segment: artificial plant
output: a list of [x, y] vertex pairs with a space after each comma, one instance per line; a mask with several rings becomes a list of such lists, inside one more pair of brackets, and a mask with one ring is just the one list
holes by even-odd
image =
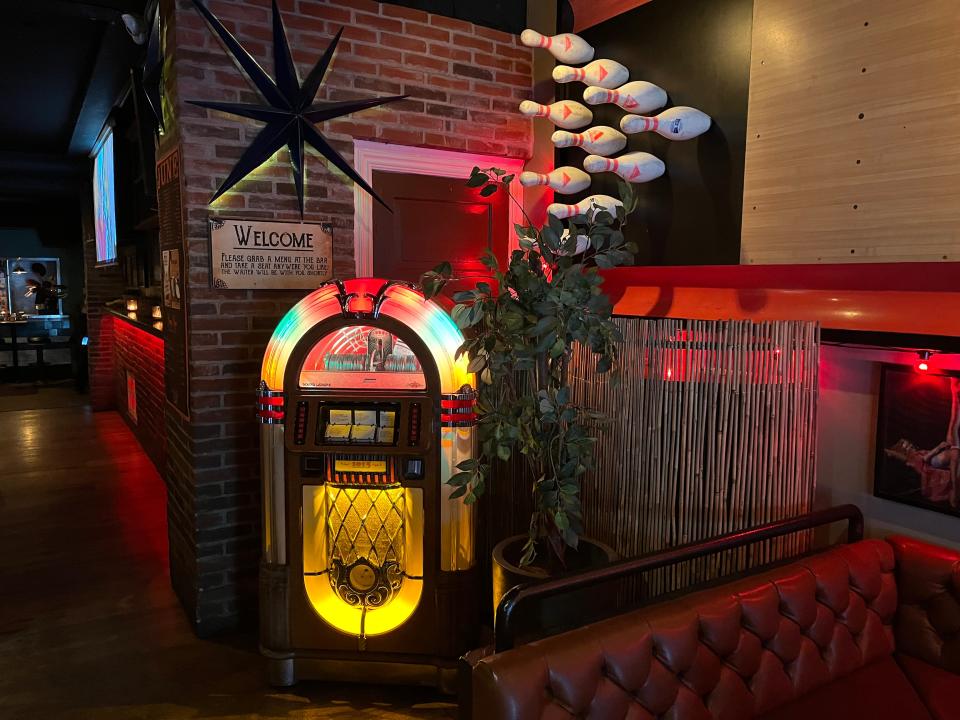
[[[615, 371], [620, 333], [612, 318], [612, 306], [597, 270], [631, 263], [637, 247], [624, 239], [622, 228], [637, 202], [630, 185], [619, 182], [622, 205], [612, 212], [594, 204], [587, 213], [562, 221], [548, 214], [549, 222], [538, 229], [526, 214], [527, 225], [515, 225], [519, 247], [511, 252], [505, 269], [489, 250], [480, 261], [490, 272], [490, 282], [478, 282], [474, 288], [455, 293], [452, 316], [467, 338], [458, 352], [469, 357], [469, 370], [478, 375], [479, 457], [461, 462], [448, 482], [455, 487], [451, 495], [471, 504], [484, 492], [494, 460], [506, 461], [519, 451], [531, 473], [534, 508], [520, 564], [530, 565], [544, 543], [551, 553], [546, 562], [558, 561], [563, 567], [567, 548], [576, 549], [583, 529], [580, 495], [581, 477], [593, 468], [595, 413], [571, 400], [570, 363], [577, 348], [593, 353], [598, 374]], [[483, 197], [502, 191], [518, 204], [509, 187], [514, 177], [497, 168], [474, 169], [466, 185], [477, 188]], [[434, 297], [452, 277], [451, 263], [443, 263], [420, 279], [427, 297]]]

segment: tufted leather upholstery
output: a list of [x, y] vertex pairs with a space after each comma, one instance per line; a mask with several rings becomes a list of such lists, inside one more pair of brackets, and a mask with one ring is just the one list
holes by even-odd
[[900, 604], [898, 609], [896, 639], [898, 651], [960, 675], [960, 553], [906, 537], [895, 536], [888, 539], [895, 553], [897, 568], [897, 581], [900, 592]]
[[661, 717], [687, 720], [751, 718], [774, 709], [877, 660], [892, 656], [894, 648], [893, 618], [897, 607], [893, 549], [885, 541], [869, 540], [833, 550], [733, 584], [627, 614], [483, 659], [474, 670], [474, 718], [521, 720], [578, 718], [648, 720]]

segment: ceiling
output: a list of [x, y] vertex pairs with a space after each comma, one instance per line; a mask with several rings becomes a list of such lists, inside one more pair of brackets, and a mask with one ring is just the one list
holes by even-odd
[[[123, 12], [142, 16], [150, 0], [12, 0], [4, 3], [0, 23], [0, 115], [0, 209], [25, 199], [72, 196], [84, 191], [89, 168], [88, 156], [104, 124], [129, 79], [129, 68], [140, 60], [144, 48], [133, 43], [120, 17]], [[436, 12], [512, 32], [523, 28], [526, 0], [386, 0], [391, 3]]]
[[129, 68], [143, 50], [132, 41], [119, 16], [125, 12], [142, 15], [147, 0], [31, 0], [5, 4], [0, 31], [0, 108], [0, 199], [23, 196], [75, 194], [81, 177], [85, 176], [86, 159], [129, 76]]

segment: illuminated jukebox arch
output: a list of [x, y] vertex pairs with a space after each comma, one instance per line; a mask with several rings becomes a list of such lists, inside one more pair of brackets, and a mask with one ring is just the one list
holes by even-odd
[[359, 279], [326, 283], [294, 306], [276, 327], [263, 359], [259, 402], [264, 510], [264, 544], [261, 576], [262, 648], [271, 662], [271, 680], [288, 685], [300, 677], [328, 675], [322, 664], [336, 662], [340, 677], [345, 663], [370, 660], [449, 668], [473, 640], [464, 629], [476, 626], [473, 509], [449, 497], [452, 488], [445, 483], [459, 462], [475, 454], [472, 376], [467, 370], [467, 358], [455, 356], [464, 337], [440, 304], [426, 300], [414, 285], [375, 279]]

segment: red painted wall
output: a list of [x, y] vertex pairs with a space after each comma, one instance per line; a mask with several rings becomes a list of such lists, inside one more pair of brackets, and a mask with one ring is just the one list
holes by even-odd
[[[129, 425], [146, 452], [160, 472], [164, 472], [166, 447], [165, 436], [164, 343], [162, 339], [114, 315], [107, 315], [100, 322], [112, 326], [113, 344], [113, 379], [117, 410]], [[135, 380], [136, 396], [136, 421], [128, 413], [127, 372], [131, 372]]]

